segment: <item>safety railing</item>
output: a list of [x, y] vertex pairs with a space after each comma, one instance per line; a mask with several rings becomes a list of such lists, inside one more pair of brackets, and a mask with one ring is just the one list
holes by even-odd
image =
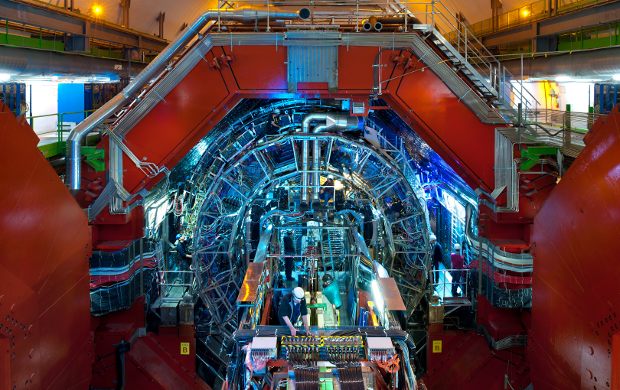
[[0, 44], [23, 47], [60, 51], [65, 51], [64, 36], [64, 32], [57, 30], [53, 30], [4, 18], [0, 18]]
[[[398, 1], [404, 9], [396, 15], [409, 13], [416, 18], [418, 23], [430, 26], [431, 30], [441, 34], [453, 47], [464, 61], [479, 74], [468, 75], [472, 78], [481, 77], [477, 81], [487, 85], [495, 91], [496, 99], [493, 103], [502, 106], [501, 115], [515, 122], [521, 122], [520, 114], [516, 109], [520, 106], [522, 110], [537, 110], [541, 105], [534, 96], [523, 86], [522, 78], [511, 74], [487, 48], [465, 22], [462, 17], [443, 1], [439, 0], [421, 0], [419, 1]], [[408, 25], [404, 24], [402, 29], [406, 31]]]
[[[293, 25], [331, 25], [338, 28], [361, 31], [365, 21], [374, 19], [379, 21], [387, 17], [393, 31], [404, 32], [415, 30], [417, 25], [422, 25], [442, 35], [449, 44], [453, 46], [465, 62], [479, 74], [469, 75], [494, 90], [498, 100], [492, 103], [504, 105], [501, 115], [515, 122], [521, 122], [516, 107], [521, 106], [522, 110], [537, 110], [540, 106], [537, 100], [522, 84], [522, 77], [515, 78], [485, 46], [460, 15], [442, 0], [410, 0], [388, 1], [378, 6], [376, 2], [365, 0], [350, 1], [343, 5], [342, 1], [325, 0], [312, 2], [312, 16], [310, 20], [295, 20], [287, 22]], [[233, 2], [235, 7], [262, 7], [267, 10], [283, 5], [281, 3], [269, 0], [245, 0]], [[285, 4], [288, 6], [308, 6], [307, 1], [293, 0]], [[231, 2], [221, 2], [228, 7]], [[534, 5], [531, 9], [537, 9]]]
[[[0, 44], [8, 45], [18, 47], [39, 49], [63, 52], [66, 51], [76, 51], [69, 48], [66, 44], [66, 38], [67, 33], [61, 30], [50, 29], [31, 24], [9, 19], [0, 18]], [[87, 36], [88, 46], [84, 48], [87, 53], [95, 57], [102, 58], [111, 58], [121, 60], [128, 59], [127, 56], [131, 48], [122, 43]], [[145, 52], [140, 52], [144, 57], [132, 58], [133, 62], [147, 62], [147, 57]]]
[[576, 157], [581, 151], [585, 145], [584, 138], [587, 133], [591, 128], [594, 122], [600, 118], [605, 116], [605, 114], [577, 112], [553, 110], [537, 110], [528, 112], [524, 115], [527, 119], [526, 124], [527, 128], [514, 129], [518, 133], [516, 138], [512, 141], [518, 144], [520, 139], [527, 143], [538, 143], [547, 146], [557, 147], [565, 155], [572, 157]]
[[472, 271], [475, 271], [473, 283], [480, 295], [486, 297], [495, 307], [510, 308], [524, 308], [531, 307], [532, 289], [532, 278], [531, 273], [517, 274], [511, 274], [500, 268], [494, 263], [488, 261], [483, 258], [477, 260], [472, 266]]
[[606, 114], [595, 113], [591, 112], [587, 113], [583, 112], [573, 112], [569, 110], [563, 111], [559, 110], [542, 109], [538, 110], [531, 110], [525, 113], [528, 123], [536, 124], [553, 129], [563, 129], [578, 133], [586, 133], [598, 119], [606, 116]]
[[189, 270], [160, 270], [158, 272], [158, 283], [162, 300], [168, 300], [177, 301], [181, 299], [185, 293], [192, 287], [194, 278], [193, 271]]
[[432, 284], [431, 284], [433, 293], [439, 296], [445, 304], [452, 298], [459, 298], [464, 302], [471, 298], [469, 289], [471, 274], [471, 270], [467, 268], [461, 269], [456, 269], [452, 268], [448, 269], [432, 270]]
[[43, 153], [46, 158], [52, 157], [58, 154], [64, 153], [64, 144], [68, 135], [75, 126], [95, 110], [86, 110], [84, 111], [66, 112], [41, 115], [27, 116], [25, 118], [33, 129], [39, 138], [39, 148]]
[[613, 0], [560, 0], [556, 9], [549, 8], [549, 1], [545, 0], [539, 0], [500, 14], [495, 19], [489, 18], [475, 23], [471, 25], [471, 30], [479, 37], [491, 34], [500, 31], [524, 25], [556, 15], [571, 12], [599, 4], [607, 3]]

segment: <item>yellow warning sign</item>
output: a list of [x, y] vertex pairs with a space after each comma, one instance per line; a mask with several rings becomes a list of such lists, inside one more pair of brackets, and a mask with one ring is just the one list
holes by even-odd
[[181, 342], [180, 345], [180, 354], [183, 355], [189, 355], [190, 353], [190, 343], [188, 342]]
[[432, 343], [432, 352], [435, 353], [442, 353], [442, 340], [433, 340]]

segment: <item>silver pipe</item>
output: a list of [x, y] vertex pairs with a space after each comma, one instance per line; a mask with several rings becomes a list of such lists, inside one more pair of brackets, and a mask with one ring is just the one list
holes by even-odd
[[620, 74], [620, 64], [618, 61], [620, 54], [620, 48], [615, 47], [613, 48], [604, 48], [593, 50], [575, 51], [575, 52], [556, 55], [543, 55], [531, 58], [527, 57], [523, 58], [523, 64], [521, 64], [521, 59], [502, 61], [507, 70], [514, 75], [519, 75], [523, 71], [523, 78], [531, 78], [552, 79], [560, 75], [577, 79], [610, 79], [616, 74]]
[[303, 120], [302, 123], [302, 133], [310, 133], [309, 129], [312, 121], [325, 120], [327, 115], [327, 113], [315, 113], [307, 115]]
[[[0, 71], [19, 76], [43, 76], [53, 74], [75, 76], [87, 76], [107, 74], [112, 73], [117, 74], [121, 79], [137, 75], [145, 66], [139, 63], [129, 63], [129, 61], [97, 58], [82, 54], [65, 52], [51, 52], [43, 50], [34, 50], [25, 48], [2, 46], [0, 58]], [[114, 65], [123, 64], [122, 70], [114, 70]]]
[[[312, 167], [313, 171], [312, 176], [313, 176], [312, 183], [312, 200], [319, 200], [320, 182], [320, 153], [321, 149], [320, 145], [320, 141], [317, 139], [313, 141], [313, 163]], [[320, 126], [314, 129], [316, 131]]]
[[[363, 129], [363, 122], [360, 117], [351, 117], [345, 114], [337, 113], [314, 113], [306, 116], [302, 122], [302, 132], [308, 134], [311, 122], [316, 121], [325, 121], [325, 123], [314, 128], [312, 132], [314, 134], [335, 128], [342, 129]], [[313, 141], [313, 151], [312, 196], [313, 200], [317, 200], [319, 196], [320, 186], [320, 142], [318, 139]], [[309, 180], [309, 178], [305, 178], [306, 184]]]
[[81, 144], [86, 135], [92, 132], [102, 123], [112, 115], [163, 70], [174, 57], [182, 51], [207, 24], [208, 22], [216, 20], [235, 21], [247, 23], [269, 18], [275, 20], [307, 19], [310, 15], [310, 11], [305, 7], [295, 13], [285, 12], [271, 12], [245, 9], [232, 11], [216, 10], [210, 10], [201, 15], [192, 25], [185, 30], [150, 63], [124, 90], [78, 125], [70, 134], [67, 140], [67, 179], [70, 190], [77, 191], [81, 186]]
[[309, 166], [308, 162], [309, 154], [309, 149], [308, 140], [303, 140], [302, 143], [302, 181], [301, 202], [308, 202], [308, 174]]
[[489, 255], [485, 258], [489, 263], [494, 265], [494, 267], [516, 272], [525, 273], [533, 271], [533, 258], [531, 254], [527, 253], [520, 254], [503, 251], [486, 238], [475, 235], [471, 228], [471, 224], [475, 211], [473, 205], [467, 204], [466, 208], [465, 229], [465, 235], [469, 241], [472, 249], [479, 252], [478, 255], [480, 260], [484, 259], [483, 251]]

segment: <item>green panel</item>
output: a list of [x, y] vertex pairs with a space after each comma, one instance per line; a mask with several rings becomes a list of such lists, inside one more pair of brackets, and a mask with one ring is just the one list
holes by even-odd
[[[594, 49], [618, 45], [620, 42], [620, 24], [598, 28], [588, 29], [567, 34], [560, 35], [558, 41], [558, 50], [562, 51], [566, 51], [584, 49]], [[605, 35], [600, 38], [599, 35]]]
[[90, 52], [93, 56], [107, 58], [123, 59], [123, 53], [117, 50], [111, 50], [100, 48], [94, 47], [92, 48], [91, 48]]
[[63, 140], [63, 142], [55, 142], [43, 145], [37, 146], [42, 153], [45, 158], [48, 159], [65, 153], [66, 144]]
[[520, 171], [527, 171], [536, 165], [540, 159], [541, 156], [548, 155], [556, 156], [559, 148], [553, 147], [546, 147], [542, 146], [538, 147], [532, 146], [522, 150], [521, 153], [521, 158]]
[[48, 40], [36, 38], [32, 38], [19, 36], [8, 34], [0, 35], [0, 43], [15, 46], [30, 48], [37, 48], [56, 51], [64, 51], [64, 42]]
[[85, 162], [93, 168], [97, 172], [101, 172], [105, 171], [105, 150], [90, 146], [83, 146], [81, 149], [82, 154], [85, 158]]
[[324, 303], [319, 303], [315, 304], [307, 304], [307, 308], [311, 309], [312, 308], [320, 308], [324, 310], [327, 310], [327, 305]]

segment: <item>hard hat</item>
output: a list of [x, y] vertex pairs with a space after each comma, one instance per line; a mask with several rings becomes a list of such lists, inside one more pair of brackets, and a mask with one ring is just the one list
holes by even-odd
[[176, 240], [179, 240], [182, 236], [182, 234], [177, 234], [176, 236]]
[[273, 112], [276, 114], [280, 114], [280, 110], [276, 108]]
[[329, 179], [334, 179], [334, 175], [330, 174], [326, 177]]
[[304, 298], [305, 294], [304, 290], [300, 287], [297, 287], [293, 289], [293, 296], [298, 299], [300, 300]]
[[456, 249], [457, 251], [461, 249], [461, 245], [459, 244], [455, 244], [454, 247], [455, 251]]
[[392, 198], [390, 197], [386, 197], [385, 200], [386, 203], [390, 203], [392, 202]]
[[430, 241], [432, 242], [437, 240], [437, 237], [433, 234], [431, 234], [430, 237]]

